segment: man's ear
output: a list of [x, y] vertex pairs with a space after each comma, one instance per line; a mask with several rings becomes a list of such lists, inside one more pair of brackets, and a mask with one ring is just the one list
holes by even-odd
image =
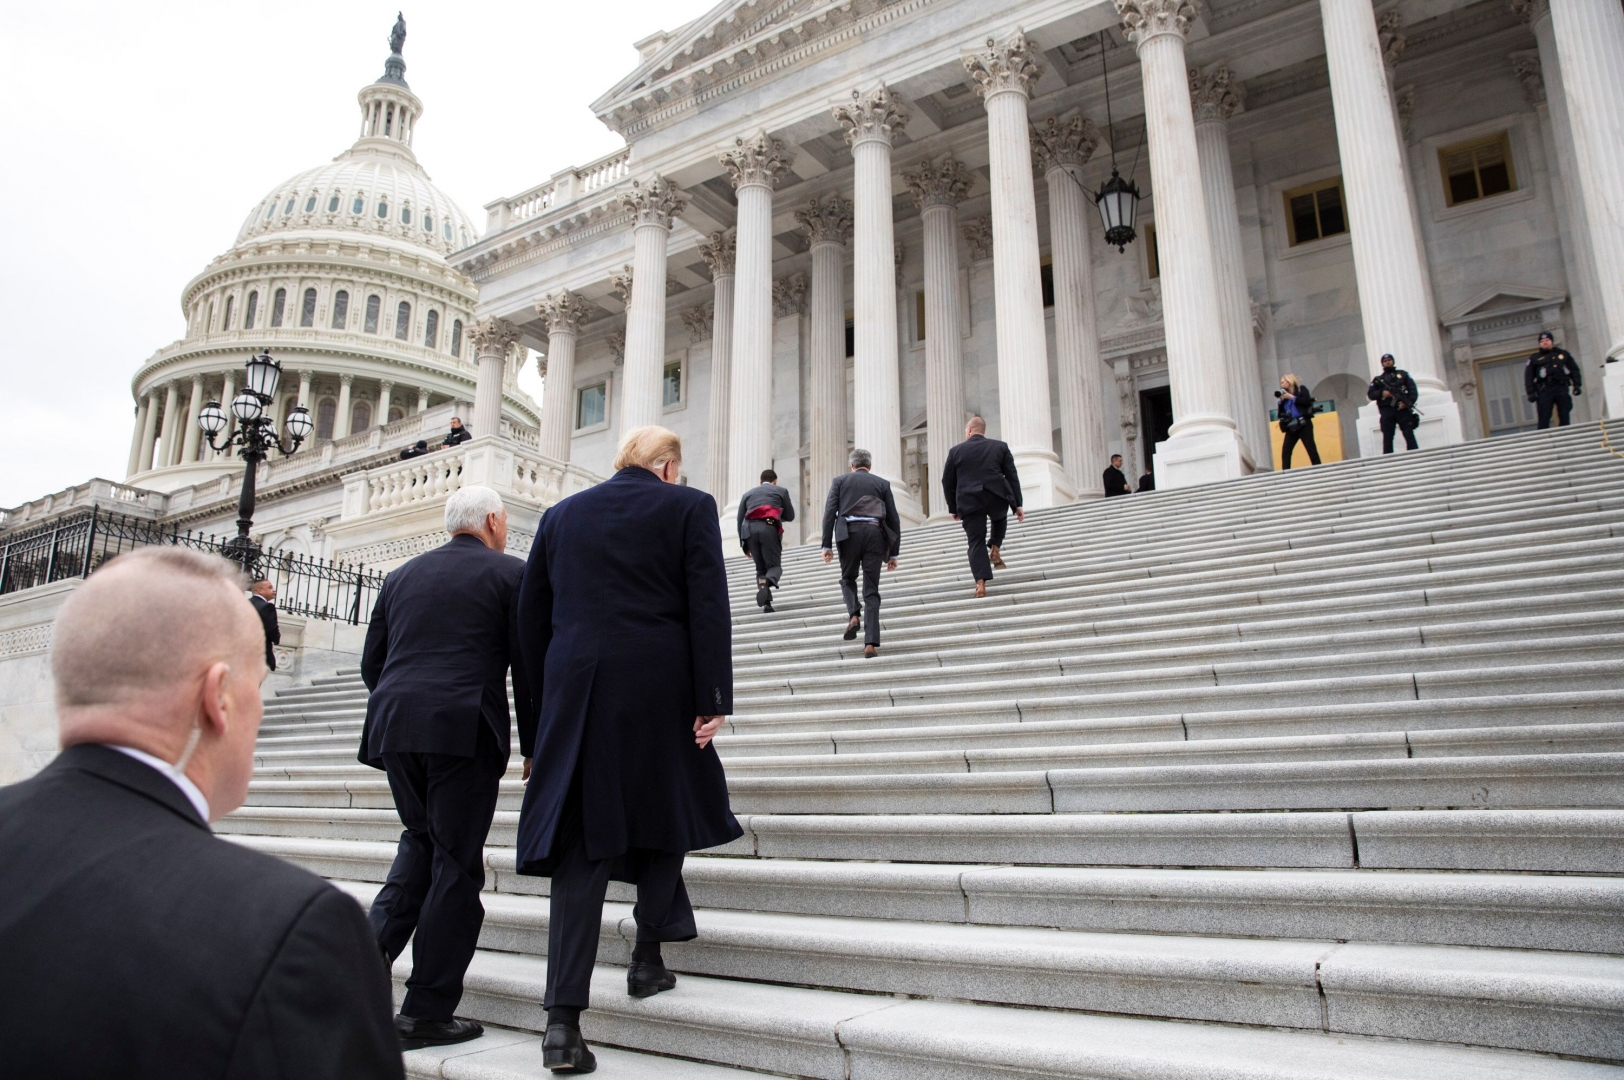
[[199, 710], [199, 722], [214, 735], [223, 734], [229, 727], [231, 722], [230, 707], [227, 701], [227, 686], [232, 670], [229, 664], [222, 661], [211, 665], [204, 675]]

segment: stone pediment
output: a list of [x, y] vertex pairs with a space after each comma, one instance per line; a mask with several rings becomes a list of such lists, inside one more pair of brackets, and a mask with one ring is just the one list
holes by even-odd
[[1519, 285], [1497, 284], [1482, 290], [1463, 303], [1442, 313], [1439, 320], [1444, 326], [1449, 327], [1515, 314], [1534, 312], [1564, 303], [1567, 299], [1564, 292]]

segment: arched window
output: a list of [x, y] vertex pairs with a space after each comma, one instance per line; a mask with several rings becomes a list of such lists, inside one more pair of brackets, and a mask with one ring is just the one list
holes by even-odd
[[253, 329], [255, 325], [258, 302], [258, 291], [251, 291], [248, 295], [246, 302], [244, 324], [245, 329]]
[[437, 348], [438, 324], [439, 315], [437, 311], [431, 309], [426, 318], [426, 327], [424, 343], [425, 347], [432, 349]]
[[283, 287], [275, 291], [273, 302], [273, 307], [270, 320], [270, 326], [274, 328], [282, 326], [286, 302], [286, 291]]
[[407, 340], [409, 336], [411, 315], [411, 308], [409, 302], [401, 301], [398, 306], [397, 311], [395, 333], [396, 338], [400, 340]]
[[304, 212], [309, 213], [314, 212], [317, 202], [317, 195], [313, 191], [308, 197], [306, 201]]
[[379, 333], [379, 324], [381, 301], [378, 295], [370, 295], [367, 300], [365, 312], [364, 332], [374, 334]]
[[404, 205], [401, 211], [401, 222], [406, 225], [411, 225], [412, 213], [409, 205]]
[[336, 213], [339, 208], [341, 200], [340, 194], [335, 191], [331, 196], [328, 203], [327, 213]]
[[364, 401], [355, 401], [352, 406], [350, 429], [352, 434], [364, 431], [371, 426], [372, 410], [371, 403]]
[[313, 288], [307, 288], [303, 295], [299, 326], [304, 327], [313, 327], [317, 302], [317, 291]]
[[389, 105], [386, 112], [385, 127], [384, 134], [387, 136], [391, 134], [394, 117], [395, 109], [393, 105]]
[[215, 305], [211, 299], [208, 306], [208, 314], [204, 329], [207, 333], [213, 329]]
[[230, 329], [233, 314], [234, 304], [234, 296], [229, 296], [226, 298], [221, 329], [226, 330]]
[[359, 215], [364, 212], [364, 194], [357, 193], [352, 204], [352, 214]]
[[284, 206], [283, 211], [284, 216], [291, 214], [295, 203], [295, 195], [290, 194]]
[[450, 350], [451, 354], [456, 357], [460, 357], [460, 349], [462, 341], [463, 325], [459, 318], [453, 322]]
[[315, 437], [320, 440], [329, 440], [333, 437], [336, 414], [336, 402], [331, 398], [322, 398], [316, 409], [316, 418]]
[[443, 227], [443, 231], [444, 239], [449, 243], [452, 239], [452, 228], [451, 224], [448, 220]]
[[274, 199], [267, 204], [264, 219], [265, 221], [269, 221], [272, 217], [274, 213], [276, 204], [276, 200]]
[[347, 324], [348, 293], [344, 290], [340, 290], [335, 294], [331, 326], [335, 329], [344, 329]]
[[381, 219], [387, 219], [388, 215], [388, 204], [386, 200], [380, 200], [377, 207], [377, 217]]
[[434, 229], [433, 222], [433, 215], [429, 212], [425, 212], [423, 216], [423, 227], [425, 232], [432, 234]]

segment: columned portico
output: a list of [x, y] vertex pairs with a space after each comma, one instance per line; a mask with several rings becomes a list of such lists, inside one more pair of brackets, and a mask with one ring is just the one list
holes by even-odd
[[711, 494], [716, 498], [719, 507], [727, 502], [732, 346], [734, 323], [734, 297], [736, 238], [732, 231], [716, 232], [698, 250], [711, 274], [713, 287], [711, 342], [711, 378], [707, 456], [707, 480]]
[[1027, 108], [1030, 93], [1042, 71], [1037, 51], [1019, 31], [1001, 44], [988, 40], [986, 49], [963, 58], [987, 110], [990, 166], [1000, 437], [1009, 444], [1020, 476], [1026, 506], [1040, 508], [1072, 502], [1076, 489], [1061, 468], [1053, 443], [1040, 256]]
[[673, 217], [686, 207], [680, 192], [661, 176], [656, 175], [646, 184], [633, 181], [632, 190], [621, 197], [621, 206], [634, 215], [633, 287], [627, 311], [625, 365], [623, 382], [620, 429], [623, 434], [634, 428], [659, 423], [663, 412], [661, 378], [665, 355], [667, 251]]
[[516, 327], [505, 319], [489, 318], [477, 322], [472, 329], [478, 368], [473, 415], [470, 426], [475, 437], [498, 435], [500, 429], [501, 409], [506, 360], [510, 350], [520, 337]]
[[854, 442], [872, 454], [872, 472], [890, 481], [903, 525], [916, 525], [923, 519], [918, 503], [902, 480], [900, 395], [891, 156], [893, 134], [906, 126], [910, 115], [884, 84], [865, 94], [854, 90], [852, 104], [834, 107], [833, 114], [846, 130], [854, 161]]
[[[1372, 5], [1338, 0], [1321, 0], [1321, 14], [1367, 362], [1372, 375], [1380, 371], [1380, 355], [1390, 353], [1413, 377], [1421, 394], [1417, 407], [1424, 419], [1416, 435], [1422, 448], [1457, 443], [1463, 439], [1460, 412], [1444, 381], [1439, 330], [1431, 314], [1431, 279], [1424, 264], [1416, 217], [1409, 192], [1401, 135], [1391, 96]], [[1360, 408], [1361, 454], [1380, 454], [1375, 405]]]
[[1104, 370], [1099, 351], [1091, 241], [1097, 219], [1079, 175], [1101, 139], [1097, 128], [1084, 117], [1074, 116], [1063, 122], [1052, 117], [1034, 131], [1032, 146], [1037, 165], [1045, 174], [1049, 207], [1054, 288], [1055, 327], [1063, 465], [1081, 500], [1104, 497], [1099, 479], [1109, 462], [1104, 421], [1105, 403]]
[[[925, 379], [929, 461], [928, 482], [939, 486], [949, 448], [961, 440], [964, 421], [964, 381], [959, 316], [957, 204], [969, 193], [973, 176], [957, 159], [946, 157], [936, 164], [927, 159], [916, 169], [902, 173], [904, 182], [921, 212], [924, 238], [925, 332]], [[929, 503], [939, 509], [931, 517], [932, 521], [947, 518], [945, 503], [933, 497]]]
[[1115, 0], [1128, 37], [1136, 47], [1141, 68], [1162, 285], [1163, 322], [1174, 420], [1168, 439], [1156, 448], [1155, 469], [1158, 488], [1176, 488], [1234, 478], [1250, 472], [1253, 465], [1239, 436], [1231, 410], [1220, 327], [1215, 267], [1188, 83], [1184, 37], [1197, 12], [1190, 0]]
[[564, 463], [569, 461], [573, 415], [575, 353], [579, 321], [585, 311], [580, 298], [570, 290], [563, 290], [537, 303], [536, 308], [546, 325], [548, 337], [541, 421], [537, 447], [542, 455]]
[[815, 199], [795, 215], [808, 236], [812, 263], [809, 306], [810, 314], [809, 440], [809, 490], [803, 495], [810, 512], [820, 506], [835, 476], [846, 470], [847, 436], [844, 331], [844, 264], [847, 245], [853, 236], [853, 207], [850, 201], [836, 194], [821, 200]]
[[775, 182], [791, 163], [782, 142], [763, 133], [751, 139], [736, 139], [735, 148], [719, 157], [735, 185], [738, 205], [735, 257], [734, 308], [729, 377], [728, 464], [727, 507], [731, 509], [747, 490], [759, 483], [759, 472], [772, 463], [772, 351], [773, 347], [772, 252], [772, 193]]

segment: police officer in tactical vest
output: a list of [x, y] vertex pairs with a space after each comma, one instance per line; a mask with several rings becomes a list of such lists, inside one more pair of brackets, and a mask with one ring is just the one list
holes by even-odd
[[1579, 365], [1570, 353], [1558, 347], [1551, 332], [1545, 331], [1539, 335], [1539, 350], [1530, 356], [1525, 366], [1525, 391], [1530, 402], [1536, 403], [1539, 429], [1549, 429], [1554, 406], [1559, 426], [1569, 426], [1573, 395], [1581, 394], [1582, 375]]
[[1418, 388], [1409, 373], [1396, 367], [1396, 362], [1392, 354], [1384, 354], [1380, 360], [1382, 371], [1371, 382], [1366, 396], [1378, 405], [1383, 443], [1383, 454], [1394, 453], [1394, 430], [1402, 431], [1407, 450], [1419, 449], [1414, 432], [1421, 420], [1414, 407], [1418, 397]]

